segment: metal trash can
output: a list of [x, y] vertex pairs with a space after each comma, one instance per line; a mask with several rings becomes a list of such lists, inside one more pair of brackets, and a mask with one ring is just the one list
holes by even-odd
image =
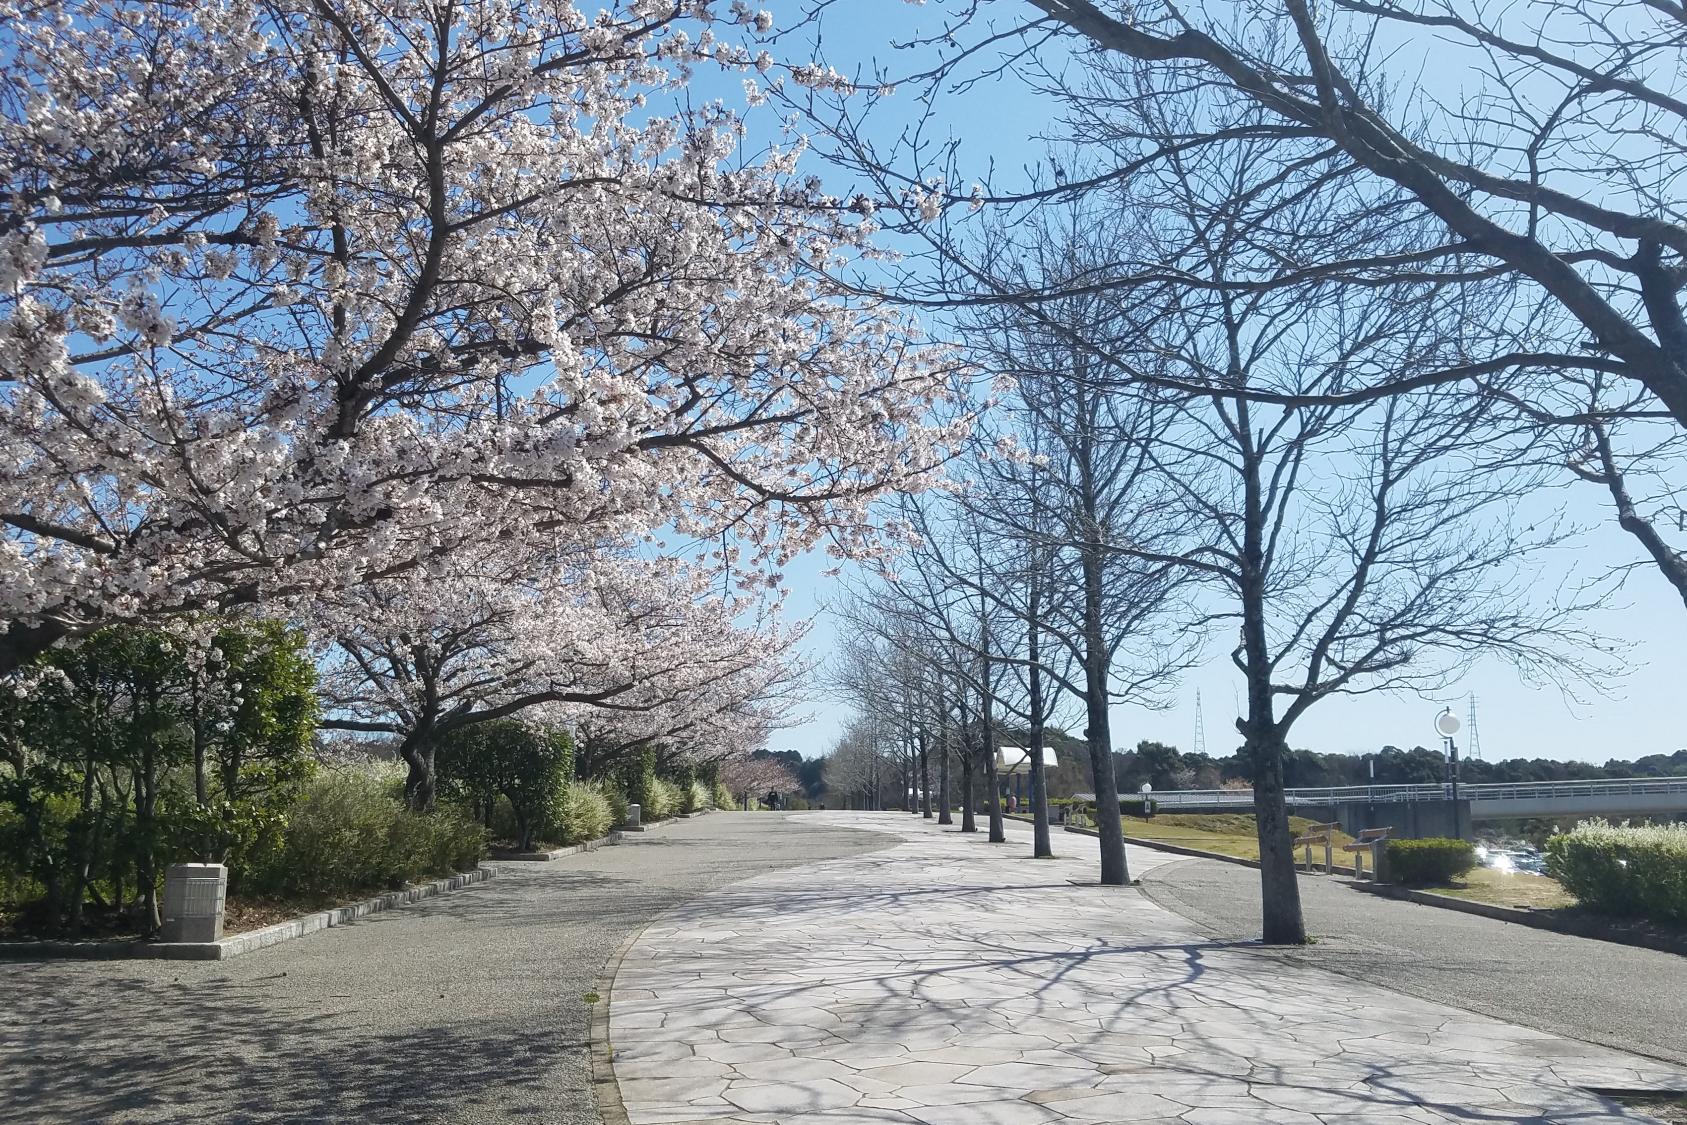
[[221, 864], [191, 863], [170, 866], [166, 871], [161, 938], [164, 942], [213, 942], [221, 940], [228, 870]]

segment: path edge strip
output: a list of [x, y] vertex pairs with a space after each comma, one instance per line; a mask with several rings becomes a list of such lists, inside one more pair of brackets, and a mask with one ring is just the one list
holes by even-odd
[[234, 935], [215, 942], [194, 943], [41, 941], [0, 943], [0, 959], [210, 960], [222, 961], [354, 921], [370, 915], [476, 885], [492, 877], [495, 869], [480, 865], [473, 870], [391, 892], [329, 910], [310, 913], [263, 928]]
[[1683, 956], [1687, 956], [1687, 936], [1625, 931], [1597, 918], [1574, 918], [1474, 901], [1391, 884], [1351, 883], [1354, 888], [1366, 893], [1474, 915], [1591, 940], [1599, 940]]
[[538, 862], [551, 861], [597, 850], [602, 847], [620, 844], [624, 839], [622, 830], [616, 829], [601, 837], [578, 844], [564, 846], [544, 851], [525, 852], [502, 849], [491, 849], [488, 856], [492, 860], [502, 862]]
[[627, 935], [605, 961], [599, 972], [595, 988], [598, 999], [592, 1006], [588, 1030], [588, 1051], [593, 1098], [603, 1125], [630, 1125], [630, 1119], [625, 1109], [613, 1063], [613, 1045], [610, 1039], [610, 1014], [613, 986], [623, 959], [644, 933], [658, 919], [653, 918]]

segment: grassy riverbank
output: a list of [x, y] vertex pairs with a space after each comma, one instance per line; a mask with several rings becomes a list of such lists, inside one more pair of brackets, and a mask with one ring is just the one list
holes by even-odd
[[[1149, 818], [1126, 816], [1121, 817], [1125, 836], [1132, 838], [1157, 841], [1257, 861], [1259, 854], [1255, 817], [1248, 814], [1225, 813], [1221, 814], [1162, 814]], [[1351, 856], [1340, 849], [1353, 838], [1338, 830], [1333, 840], [1337, 865], [1351, 867]], [[1314, 822], [1307, 818], [1291, 816], [1289, 820], [1293, 836], [1303, 835]], [[1314, 861], [1321, 865], [1323, 861], [1322, 846], [1313, 846]]]

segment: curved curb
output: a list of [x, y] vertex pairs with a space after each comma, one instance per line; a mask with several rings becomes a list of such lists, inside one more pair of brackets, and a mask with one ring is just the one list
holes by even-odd
[[599, 972], [596, 984], [598, 999], [591, 1007], [587, 1043], [593, 1099], [604, 1125], [631, 1125], [623, 1103], [613, 1065], [613, 1045], [610, 1040], [610, 1007], [614, 982], [624, 957], [656, 918], [643, 925], [629, 933], [607, 959]]
[[[674, 915], [698, 899], [769, 873], [762, 872], [726, 882], [693, 895], [660, 912], [629, 933], [609, 956], [600, 970], [595, 985], [598, 1001], [592, 1005], [588, 1028], [587, 1045], [593, 1100], [604, 1125], [632, 1125], [622, 1099], [614, 1066], [613, 1044], [610, 1039], [610, 1013], [614, 984], [625, 956], [651, 926]], [[871, 832], [865, 828], [852, 831]], [[835, 860], [816, 861], [824, 864]], [[886, 848], [898, 846], [887, 843]]]

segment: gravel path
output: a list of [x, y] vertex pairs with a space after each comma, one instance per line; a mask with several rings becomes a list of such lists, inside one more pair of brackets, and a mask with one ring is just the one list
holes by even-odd
[[0, 962], [0, 1122], [36, 1125], [101, 1122], [530, 1122], [595, 1124], [586, 1047], [589, 1006], [584, 1000], [609, 954], [628, 933], [700, 893], [758, 873], [885, 848], [893, 838], [763, 814], [716, 814], [675, 824], [623, 845], [550, 863], [506, 864], [488, 884], [225, 962]]
[[[1277, 955], [1331, 969], [1393, 989], [1549, 1032], [1687, 1064], [1687, 957], [1569, 936], [1428, 906], [1382, 898], [1353, 890], [1337, 879], [1303, 876], [1299, 881], [1309, 929], [1317, 944]], [[1151, 898], [1223, 939], [1257, 938], [1261, 891], [1256, 870], [1210, 860], [1189, 860], [1160, 866], [1144, 874], [1142, 888]]]

